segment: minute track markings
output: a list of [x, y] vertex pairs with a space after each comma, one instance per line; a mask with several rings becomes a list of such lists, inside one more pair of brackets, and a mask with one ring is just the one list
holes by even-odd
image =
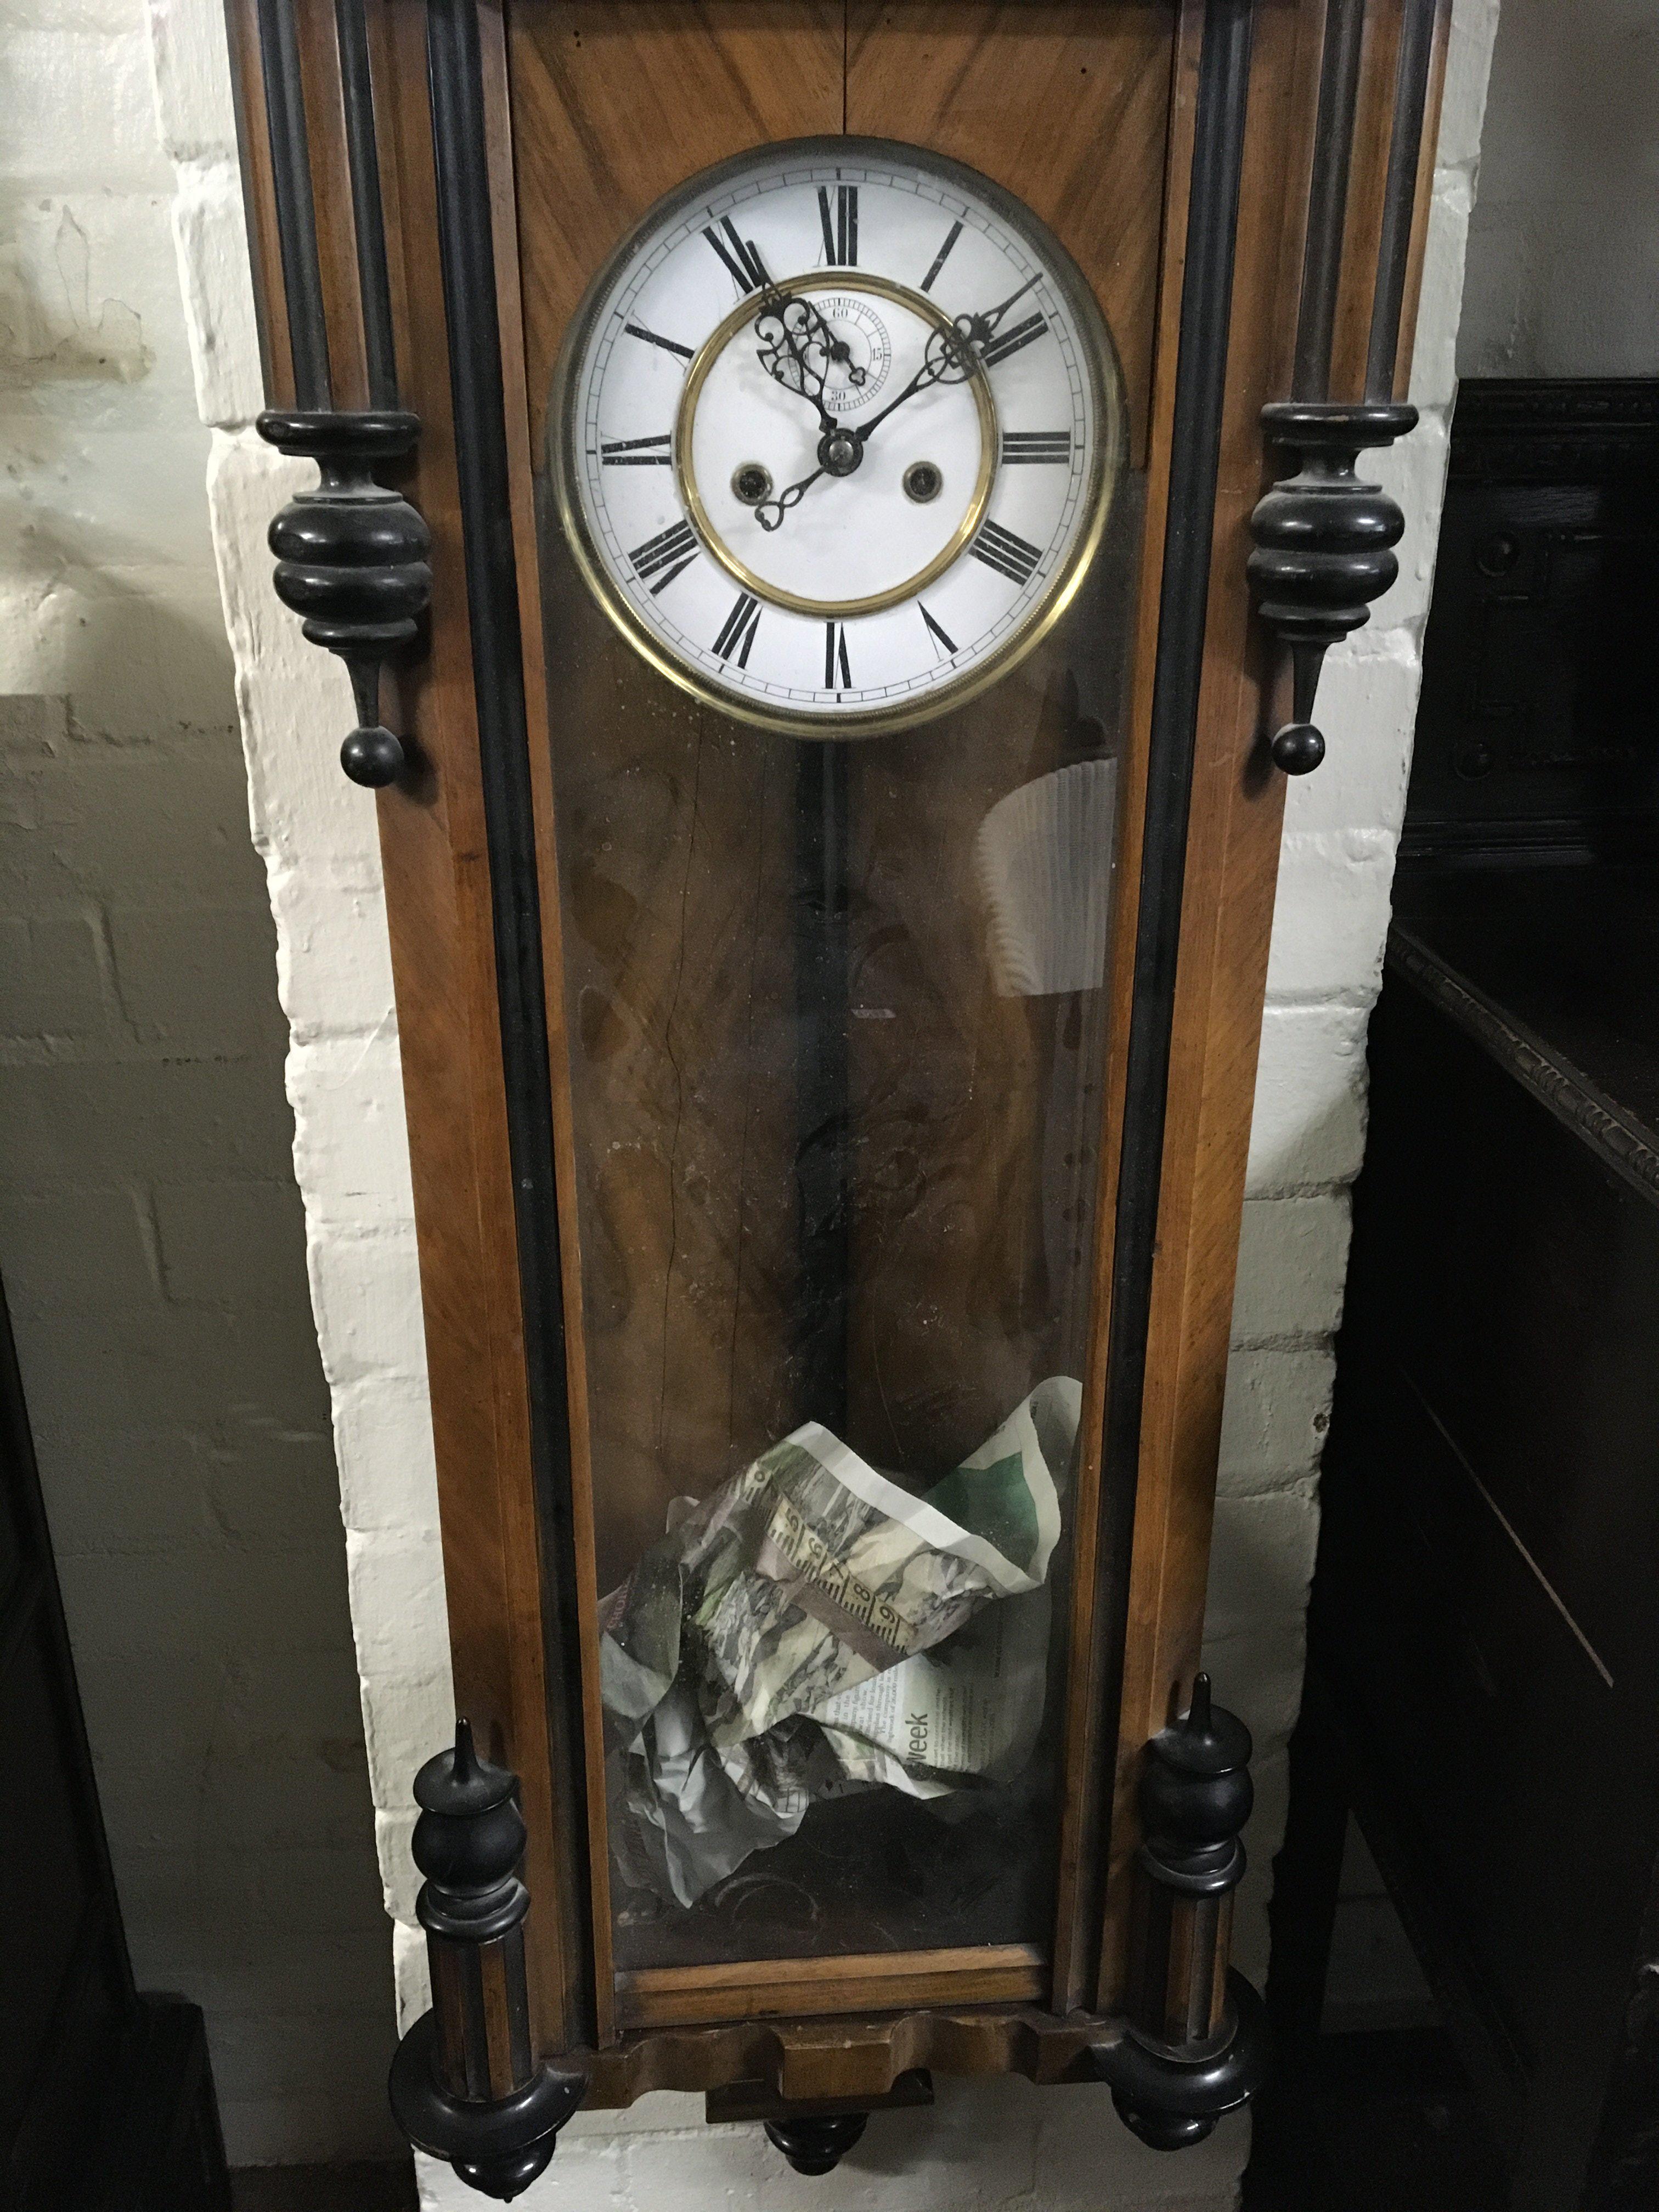
[[[1116, 483], [1119, 409], [1109, 335], [1041, 223], [974, 193], [970, 178], [926, 156], [894, 164], [876, 141], [805, 142], [713, 169], [665, 198], [619, 248], [559, 364], [558, 514], [572, 534], [583, 576], [629, 641], [676, 683], [726, 714], [799, 736], [845, 736], [914, 726], [978, 694], [1018, 662], [1083, 574]], [[812, 481], [775, 529], [766, 502], [813, 471]], [[919, 456], [943, 477], [936, 506], [908, 480]], [[767, 312], [787, 312], [781, 370], [767, 355]], [[879, 397], [843, 392], [869, 349]]]

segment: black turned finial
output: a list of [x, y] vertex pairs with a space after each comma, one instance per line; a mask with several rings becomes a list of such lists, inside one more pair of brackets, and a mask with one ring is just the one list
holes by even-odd
[[374, 466], [411, 452], [419, 435], [419, 419], [403, 410], [365, 412], [268, 410], [258, 418], [258, 433], [283, 453], [309, 457], [319, 465], [320, 482], [314, 489], [299, 494], [272, 521], [268, 540], [277, 558], [274, 583], [283, 602], [302, 617], [305, 637], [339, 656], [350, 674], [358, 720], [341, 747], [341, 763], [349, 779], [375, 788], [395, 782], [404, 764], [404, 746], [379, 717], [383, 664], [413, 641], [431, 593], [430, 536], [423, 520], [405, 499], [376, 482]]
[[861, 2138], [867, 2123], [867, 2113], [806, 2114], [765, 2121], [763, 2129], [768, 2138], [797, 2172], [808, 2176], [822, 2176], [831, 2172]]
[[1187, 1712], [1149, 1743], [1139, 1796], [1143, 1832], [1131, 1949], [1127, 2032], [1118, 2042], [1096, 2046], [1090, 2055], [1096, 2074], [1111, 2085], [1119, 2115], [1139, 2138], [1156, 2148], [1176, 2149], [1206, 2137], [1221, 2116], [1249, 2100], [1262, 2077], [1267, 2053], [1265, 2014], [1255, 1990], [1228, 1967], [1233, 1893], [1246, 1866], [1240, 1832], [1253, 1807], [1249, 1732], [1233, 1715], [1213, 1705], [1209, 1677], [1198, 1674]]
[[393, 2061], [389, 2089], [394, 2117], [415, 2146], [451, 2162], [460, 2178], [488, 2197], [510, 2200], [537, 2178], [551, 2160], [558, 2132], [586, 2092], [585, 2076], [536, 2060], [531, 2028], [522, 1927], [531, 1900], [517, 1873], [526, 1840], [515, 1776], [478, 1755], [469, 1721], [458, 1720], [455, 1746], [427, 1762], [416, 1778], [414, 1794], [422, 1810], [414, 1832], [413, 1855], [425, 1879], [416, 1909], [427, 1934], [434, 2004], [402, 2039]]
[[1267, 439], [1293, 452], [1300, 465], [1262, 496], [1251, 517], [1255, 549], [1246, 565], [1261, 616], [1291, 659], [1293, 717], [1273, 734], [1269, 747], [1276, 765], [1287, 775], [1308, 774], [1323, 761], [1326, 741], [1311, 720], [1327, 649], [1366, 623], [1371, 605], [1396, 580], [1399, 568], [1393, 550], [1403, 533], [1404, 518], [1397, 504], [1378, 485], [1361, 481], [1355, 468], [1360, 451], [1389, 446], [1416, 426], [1418, 411], [1408, 404], [1382, 401], [1346, 404], [1312, 400], [1273, 403], [1262, 410]]

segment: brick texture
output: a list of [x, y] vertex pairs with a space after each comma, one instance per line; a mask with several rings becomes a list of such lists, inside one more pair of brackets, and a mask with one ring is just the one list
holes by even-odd
[[[313, 2160], [389, 2150], [381, 2085], [393, 2016], [326, 1388], [308, 1300], [270, 901], [248, 830], [248, 793], [204, 483], [211, 434], [201, 420], [174, 240], [221, 234], [236, 189], [223, 109], [222, 28], [157, 46], [143, 0], [0, 0], [0, 62], [9, 124], [0, 151], [0, 420], [8, 477], [0, 513], [0, 1244], [126, 1927], [141, 1985], [185, 1991], [204, 2006], [232, 2159]], [[219, 388], [253, 395], [258, 373], [243, 268], [204, 262], [194, 297], [234, 295], [205, 355]], [[202, 126], [170, 147], [157, 116], [156, 82], [166, 76]]]

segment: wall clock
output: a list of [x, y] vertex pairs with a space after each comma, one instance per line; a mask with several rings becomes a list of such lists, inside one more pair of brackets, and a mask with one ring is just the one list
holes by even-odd
[[503, 2198], [544, 2168], [568, 2112], [665, 2087], [707, 2092], [711, 2118], [757, 2119], [802, 2171], [827, 2171], [878, 2105], [925, 2095], [933, 2071], [1103, 2081], [1144, 2140], [1178, 2148], [1249, 2096], [1264, 2063], [1258, 2000], [1227, 1963], [1250, 1745], [1198, 1668], [1229, 1320], [1285, 776], [1320, 764], [1319, 665], [1392, 579], [1401, 515], [1358, 465], [1413, 426], [1403, 402], [1445, 21], [1437, 0], [234, 0], [240, 106], [274, 443], [321, 472], [272, 523], [278, 592], [353, 676], [346, 774], [377, 791], [420, 1242], [459, 1729], [415, 1781], [433, 2003], [399, 2049], [392, 2103], [412, 2140]]
[[850, 737], [925, 720], [996, 679], [1063, 611], [1097, 543], [1122, 458], [1120, 382], [1103, 319], [1069, 255], [1014, 197], [953, 161], [894, 143], [837, 137], [769, 145], [689, 181], [623, 240], [572, 323], [550, 416], [550, 458], [563, 525], [591, 584], [626, 633], [672, 679], [734, 714], [787, 732]]

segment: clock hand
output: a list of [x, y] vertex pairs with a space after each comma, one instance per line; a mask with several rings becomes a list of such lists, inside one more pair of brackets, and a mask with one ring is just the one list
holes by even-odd
[[751, 510], [763, 530], [772, 532], [780, 526], [786, 513], [799, 503], [810, 486], [827, 472], [821, 465], [809, 475], [789, 486], [774, 499], [761, 501]]
[[[908, 385], [878, 413], [863, 424], [839, 426], [823, 408], [821, 398], [803, 392], [816, 403], [825, 433], [820, 466], [771, 501], [763, 501], [753, 511], [762, 528], [769, 532], [780, 527], [786, 514], [799, 503], [807, 489], [824, 474], [849, 475], [856, 469], [868, 440], [879, 425], [915, 394], [942, 381], [962, 381], [984, 374], [981, 350], [1011, 307], [1041, 280], [1036, 275], [993, 308], [957, 316], [951, 331], [937, 330], [928, 338], [924, 362]], [[854, 441], [853, 452], [838, 466], [828, 442], [837, 433], [841, 442]], [[820, 325], [823, 319], [805, 302], [785, 297], [784, 306], [800, 306]], [[793, 346], [789, 349], [805, 374], [811, 373]], [[787, 320], [781, 313], [776, 318], [787, 339], [790, 334]], [[781, 375], [778, 378], [792, 389], [800, 389]], [[818, 376], [817, 391], [823, 392], [824, 377]], [[762, 351], [770, 374], [779, 375]], [[756, 324], [759, 334], [765, 310]]]
[[963, 338], [975, 347], [982, 347], [994, 334], [1010, 307], [1028, 294], [1042, 280], [1039, 271], [996, 307], [988, 310], [962, 314], [955, 318], [955, 326]]
[[826, 431], [819, 444], [820, 466], [773, 500], [762, 502], [752, 510], [763, 530], [775, 531], [813, 483], [826, 473], [839, 477], [851, 476], [860, 464], [867, 440], [878, 425], [918, 392], [933, 386], [956, 369], [957, 381], [982, 372], [978, 362], [954, 331], [938, 330], [929, 337], [925, 362], [907, 386], [880, 413], [861, 426], [842, 425], [825, 416]]
[[[851, 363], [851, 348], [838, 338], [822, 314], [805, 300], [772, 287], [754, 325], [756, 335], [762, 340], [757, 356], [767, 373], [789, 390], [805, 398], [818, 414], [821, 428], [827, 433], [836, 425], [823, 402], [830, 366]], [[847, 380], [857, 388], [866, 381], [866, 372], [854, 363], [847, 368]], [[814, 366], [814, 352], [822, 359], [823, 368]]]

